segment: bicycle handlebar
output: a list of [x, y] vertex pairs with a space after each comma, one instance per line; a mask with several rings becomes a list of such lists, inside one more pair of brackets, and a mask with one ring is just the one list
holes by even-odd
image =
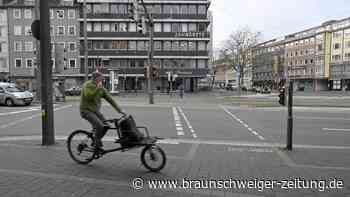
[[126, 117], [128, 115], [125, 113], [120, 113], [123, 115], [119, 118], [104, 120], [105, 123], [113, 123], [117, 122], [122, 119]]

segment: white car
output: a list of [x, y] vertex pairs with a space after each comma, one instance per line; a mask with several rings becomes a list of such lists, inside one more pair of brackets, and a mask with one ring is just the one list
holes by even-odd
[[30, 105], [33, 100], [33, 95], [31, 92], [27, 91], [23, 91], [16, 87], [17, 86], [13, 83], [0, 83], [0, 104], [4, 104], [8, 106], [21, 105]]

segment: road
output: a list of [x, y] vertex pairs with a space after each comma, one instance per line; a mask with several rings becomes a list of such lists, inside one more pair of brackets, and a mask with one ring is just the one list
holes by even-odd
[[[288, 152], [282, 151], [278, 148], [285, 146], [287, 112], [285, 108], [255, 108], [230, 106], [217, 102], [206, 102], [200, 103], [200, 98], [195, 101], [163, 103], [150, 106], [142, 102], [129, 103], [124, 101], [120, 104], [126, 112], [133, 115], [138, 125], [147, 126], [152, 135], [167, 138], [160, 143], [167, 153], [169, 161], [162, 174], [141, 174], [144, 179], [161, 178], [173, 178], [180, 179], [185, 177], [196, 178], [221, 178], [225, 177], [275, 179], [302, 177], [306, 179], [317, 179], [333, 177], [337, 177], [342, 180], [347, 187], [337, 191], [334, 196], [344, 196], [349, 195], [350, 150], [350, 109], [330, 108], [319, 108], [299, 107], [294, 109], [294, 152]], [[99, 169], [84, 170], [73, 165], [67, 156], [64, 147], [59, 147], [52, 155], [40, 149], [36, 153], [36, 146], [31, 146], [31, 139], [37, 144], [41, 135], [40, 106], [33, 105], [28, 107], [0, 107], [0, 142], [5, 143], [7, 148], [19, 148], [23, 151], [18, 155], [34, 154], [33, 159], [38, 157], [44, 160], [57, 156], [62, 163], [58, 166], [50, 162], [37, 163], [30, 159], [29, 164], [21, 164], [18, 160], [7, 155], [5, 150], [0, 151], [0, 155], [7, 159], [0, 165], [0, 174], [17, 174], [10, 170], [23, 170], [16, 176], [32, 176], [40, 177], [39, 182], [46, 176], [70, 181], [74, 180], [70, 175], [82, 178], [80, 183], [89, 182], [90, 179], [100, 182], [103, 186], [110, 185], [108, 181], [114, 181], [113, 184], [123, 182], [117, 185], [121, 186], [132, 177], [140, 176], [139, 161], [134, 158], [136, 152], [126, 153], [127, 157], [118, 155], [113, 158], [122, 162], [112, 164], [115, 160], [108, 156], [98, 164]], [[64, 139], [75, 129], [90, 129], [89, 123], [79, 117], [78, 102], [71, 102], [55, 105], [55, 131], [58, 141]], [[295, 196], [295, 193], [281, 189], [264, 191], [246, 190], [230, 192], [232, 196]], [[105, 103], [101, 109], [107, 118], [114, 118], [117, 114]], [[312, 193], [312, 190], [295, 190], [310, 196], [328, 196], [321, 192]], [[227, 196], [227, 192], [217, 191], [210, 191], [209, 196]], [[202, 193], [197, 191], [184, 193], [179, 196], [193, 195], [209, 195], [206, 192]], [[105, 142], [109, 146], [108, 140], [117, 135], [109, 132]], [[31, 169], [35, 164], [44, 170], [40, 171]], [[132, 193], [131, 196], [140, 195], [140, 193]]]

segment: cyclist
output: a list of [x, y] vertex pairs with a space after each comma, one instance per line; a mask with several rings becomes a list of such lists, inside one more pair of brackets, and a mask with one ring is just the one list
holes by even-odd
[[80, 111], [81, 117], [89, 122], [95, 130], [94, 140], [96, 144], [94, 145], [100, 149], [103, 145], [101, 140], [106, 133], [108, 129], [108, 125], [104, 124], [105, 119], [103, 115], [102, 115], [100, 111], [101, 105], [101, 98], [102, 98], [109, 102], [116, 111], [120, 113], [125, 115], [125, 114], [114, 100], [107, 90], [104, 88], [102, 83], [104, 78], [102, 73], [96, 70], [92, 75], [92, 80], [87, 81], [83, 84], [82, 93], [81, 91]]

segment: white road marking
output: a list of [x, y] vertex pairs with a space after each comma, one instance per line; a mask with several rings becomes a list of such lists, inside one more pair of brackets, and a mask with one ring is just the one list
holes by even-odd
[[40, 110], [40, 108], [28, 108], [30, 109], [20, 111], [16, 111], [3, 113], [0, 113], [0, 116], [4, 116], [16, 114], [28, 112]]
[[220, 106], [222, 109], [234, 119], [237, 121], [250, 131], [250, 132], [261, 140], [265, 140], [266, 139], [257, 132], [253, 130], [253, 129], [249, 127], [249, 125], [245, 123], [235, 115], [233, 114], [229, 111], [223, 106]]
[[195, 131], [190, 123], [188, 119], [181, 108], [182, 107], [178, 107], [178, 109], [180, 113], [184, 119], [186, 123], [192, 134], [192, 136], [193, 138], [197, 138], [196, 132]]
[[[7, 127], [13, 126], [19, 123], [24, 122], [28, 120], [30, 120], [36, 117], [37, 117], [41, 116], [41, 112], [40, 114], [36, 114], [25, 118], [14, 121], [10, 122], [12, 123], [5, 124], [0, 126], [0, 128], [4, 129], [5, 128], [9, 128]], [[72, 105], [68, 105], [54, 109], [54, 111], [56, 111], [70, 107], [72, 107]]]
[[180, 118], [180, 117], [176, 108], [177, 107], [172, 107], [173, 111], [173, 115], [174, 117], [175, 123], [177, 134], [178, 136], [182, 136], [184, 135], [183, 128]]
[[322, 130], [327, 131], [342, 132], [350, 132], [350, 129], [343, 129], [329, 128], [322, 128]]
[[350, 120], [349, 118], [333, 117], [317, 117], [301, 116], [296, 116], [296, 119], [305, 120], [341, 120], [348, 121]]

